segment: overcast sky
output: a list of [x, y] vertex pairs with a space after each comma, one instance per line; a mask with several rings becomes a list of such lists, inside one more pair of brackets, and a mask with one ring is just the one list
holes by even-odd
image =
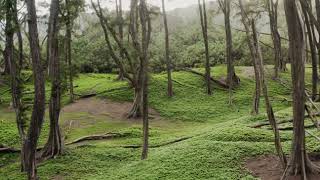
[[[194, 4], [197, 4], [198, 1], [196, 0], [165, 0], [167, 10], [174, 10], [172, 9], [187, 7]], [[102, 6], [106, 7], [111, 8], [111, 9], [115, 7], [115, 0], [100, 0]], [[161, 7], [161, 0], [147, 0], [148, 3]], [[123, 8], [125, 9], [129, 9], [130, 4], [131, 0], [122, 0]], [[39, 3], [44, 2], [50, 3], [50, 0], [36, 0], [37, 5], [39, 5]], [[90, 4], [91, 0], [86, 0], [86, 4]], [[209, 1], [215, 1], [213, 0], [206, 0]], [[97, 0], [92, 0], [95, 1]]]

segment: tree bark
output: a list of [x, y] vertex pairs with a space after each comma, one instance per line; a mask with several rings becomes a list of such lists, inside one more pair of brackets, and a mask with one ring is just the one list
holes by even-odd
[[167, 95], [170, 97], [174, 96], [173, 95], [173, 87], [171, 71], [172, 68], [171, 67], [172, 65], [170, 57], [169, 40], [169, 34], [167, 22], [167, 17], [165, 8], [165, 4], [164, 0], [162, 0], [162, 8], [163, 18], [165, 34], [165, 58], [167, 73]]
[[278, 155], [283, 168], [286, 168], [286, 165], [287, 161], [281, 145], [281, 142], [280, 135], [277, 123], [274, 114], [272, 106], [269, 99], [267, 84], [265, 80], [264, 73], [264, 68], [263, 59], [260, 46], [259, 43], [259, 38], [256, 29], [255, 21], [253, 19], [252, 22], [252, 29], [254, 42], [256, 53], [258, 56], [258, 64], [260, 71], [260, 80], [262, 88], [262, 91], [265, 99], [266, 109], [268, 117], [268, 119], [273, 130], [274, 134], [275, 149], [276, 149]]
[[297, 1], [289, 0], [285, 0], [284, 2], [287, 24], [288, 26], [289, 44], [290, 53], [293, 89], [293, 139], [292, 144], [291, 155], [290, 160], [288, 166], [288, 173], [291, 175], [300, 175], [302, 179], [307, 179], [308, 174], [319, 170], [308, 158], [305, 146], [305, 130], [304, 125], [305, 103], [305, 59], [306, 57], [304, 49], [305, 49], [305, 40], [302, 19], [297, 6]]
[[207, 88], [207, 94], [210, 95], [212, 94], [211, 83], [210, 79], [211, 75], [210, 76], [211, 71], [210, 68], [209, 49], [208, 42], [207, 25], [207, 17], [205, 0], [202, 1], [202, 6], [200, 0], [198, 0], [199, 10], [200, 16], [201, 26], [203, 37], [205, 48], [205, 69], [206, 75], [205, 80]]
[[48, 50], [47, 54], [49, 62], [49, 73], [51, 81], [51, 94], [49, 106], [50, 128], [48, 140], [43, 150], [42, 149], [41, 160], [57, 157], [57, 156], [62, 153], [62, 143], [59, 122], [60, 111], [61, 107], [60, 103], [61, 97], [61, 88], [60, 71], [59, 48], [58, 49], [59, 43], [58, 37], [59, 33], [59, 24], [58, 20], [59, 10], [59, 0], [52, 0], [51, 2], [49, 22], [48, 25], [48, 37], [47, 42], [48, 46]]
[[27, 160], [27, 164], [28, 178], [33, 180], [37, 180], [36, 161], [36, 156], [35, 158], [36, 152], [37, 144], [43, 122], [45, 110], [45, 82], [43, 69], [43, 65], [41, 61], [39, 41], [38, 34], [37, 19], [35, 1], [33, 0], [28, 0], [26, 1], [28, 16], [29, 39], [31, 54], [33, 71], [34, 85], [35, 93], [33, 109], [27, 139], [24, 145], [25, 150], [24, 150]]

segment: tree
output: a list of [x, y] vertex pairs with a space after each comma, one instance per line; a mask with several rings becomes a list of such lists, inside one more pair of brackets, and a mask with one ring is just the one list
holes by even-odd
[[314, 172], [318, 172], [319, 170], [310, 160], [307, 154], [305, 146], [305, 132], [304, 125], [305, 103], [305, 60], [306, 56], [305, 51], [305, 41], [302, 18], [297, 6], [297, 1], [289, 0], [285, 0], [284, 2], [287, 24], [288, 28], [289, 42], [289, 48], [291, 63], [291, 70], [293, 89], [293, 130], [293, 136], [290, 160], [288, 164], [287, 172], [283, 173], [285, 178], [287, 174], [294, 175], [301, 175], [301, 178], [306, 179], [308, 174]]
[[280, 70], [284, 71], [286, 69], [286, 65], [283, 61], [281, 45], [281, 39], [280, 34], [278, 28], [278, 6], [279, 0], [276, 0], [275, 2], [272, 0], [266, 0], [266, 7], [268, 11], [269, 18], [270, 30], [273, 42], [275, 59], [274, 71], [275, 69], [274, 76], [275, 78], [279, 78], [279, 72]]
[[[123, 39], [124, 35], [123, 26], [124, 21], [123, 17], [122, 4], [122, 0], [115, 0], [116, 4], [117, 23], [118, 23], [119, 30], [118, 31], [119, 35], [119, 39], [121, 43], [122, 45], [123, 43]], [[120, 67], [119, 72], [119, 74], [117, 79], [120, 80], [124, 80], [124, 76], [122, 71]], [[120, 51], [120, 55], [123, 60], [125, 58], [123, 53], [124, 52]]]
[[313, 22], [311, 21], [306, 9], [304, 8], [302, 8], [302, 13], [303, 11], [305, 25], [307, 29], [307, 35], [310, 48], [311, 52], [312, 71], [312, 99], [315, 100], [318, 92], [317, 86], [318, 82], [318, 77], [317, 60], [318, 62], [317, 56], [316, 37], [315, 35]]
[[43, 68], [43, 64], [41, 61], [39, 41], [38, 34], [37, 19], [35, 1], [33, 0], [28, 0], [26, 1], [28, 16], [29, 42], [30, 46], [32, 63], [34, 84], [34, 88], [35, 92], [33, 108], [31, 119], [28, 132], [27, 139], [24, 144], [24, 151], [27, 165], [26, 166], [28, 174], [28, 178], [33, 180], [37, 180], [36, 163], [36, 154], [37, 144], [43, 122], [45, 110], [45, 82]]
[[[131, 38], [132, 43], [128, 45], [133, 45], [133, 51], [130, 55], [129, 51], [121, 42], [110, 22], [109, 17], [104, 15], [102, 9], [100, 5], [100, 1], [95, 5], [92, 0], [92, 5], [99, 19], [102, 28], [104, 33], [104, 37], [111, 56], [113, 58], [117, 65], [123, 73], [124, 77], [129, 81], [131, 85], [134, 89], [134, 101], [131, 109], [128, 113], [128, 118], [137, 118], [141, 117], [143, 113], [142, 110], [142, 85], [141, 78], [142, 74], [141, 61], [142, 48], [138, 38], [139, 38], [138, 33], [140, 25], [139, 21], [139, 15], [140, 11], [137, 4], [138, 4], [137, 0], [132, 0], [130, 7], [130, 13], [129, 34]], [[126, 62], [118, 56], [112, 44], [112, 39], [114, 41], [124, 55]], [[151, 23], [148, 23], [148, 26], [151, 26]]]
[[[26, 138], [25, 129], [26, 123], [26, 119], [25, 108], [23, 103], [22, 94], [23, 87], [21, 75], [23, 56], [23, 51], [22, 40], [19, 21], [18, 22], [17, 0], [5, 0], [6, 14], [6, 21], [5, 34], [6, 38], [5, 49], [5, 59], [8, 63], [10, 71], [10, 79], [12, 100], [13, 108], [15, 109], [17, 126], [22, 146]], [[17, 34], [19, 43], [19, 57], [18, 59], [14, 57], [14, 42], [13, 37], [15, 33]], [[24, 151], [22, 148], [21, 153], [21, 171], [24, 171], [25, 167], [24, 156]]]
[[260, 97], [261, 91], [260, 74], [260, 70], [258, 64], [258, 55], [256, 51], [255, 50], [255, 46], [253, 37], [250, 30], [250, 24], [252, 21], [254, 17], [250, 17], [250, 13], [249, 15], [247, 10], [246, 12], [244, 5], [243, 4], [243, 0], [239, 0], [239, 5], [241, 13], [241, 18], [243, 25], [244, 25], [247, 37], [247, 41], [251, 56], [254, 69], [255, 77], [255, 89], [253, 101], [253, 108], [252, 113], [254, 114], [258, 114], [259, 112]]
[[167, 17], [165, 8], [165, 4], [164, 0], [162, 0], [162, 7], [163, 19], [165, 34], [165, 58], [167, 73], [167, 79], [168, 77], [167, 84], [167, 93], [169, 97], [172, 97], [173, 95], [173, 87], [171, 73], [171, 67], [172, 65], [170, 57], [169, 40], [169, 34], [167, 22]]
[[141, 34], [142, 38], [141, 47], [140, 57], [141, 65], [141, 74], [142, 74], [141, 78], [143, 95], [142, 96], [143, 121], [143, 146], [141, 159], [146, 159], [148, 156], [148, 148], [149, 130], [148, 109], [148, 62], [148, 49], [150, 41], [151, 29], [151, 22], [148, 9], [145, 0], [140, 0], [140, 6], [139, 8], [141, 28], [142, 29]]
[[64, 8], [62, 12], [63, 12], [63, 19], [65, 23], [66, 28], [65, 35], [65, 57], [67, 64], [69, 86], [68, 84], [69, 90], [70, 102], [74, 102], [73, 78], [74, 74], [72, 60], [72, 45], [71, 47], [72, 39], [72, 30], [74, 25], [74, 21], [78, 16], [80, 12], [84, 6], [84, 1], [82, 0], [65, 0]]
[[45, 146], [42, 151], [41, 158], [46, 159], [54, 157], [58, 155], [62, 152], [62, 143], [59, 122], [60, 111], [61, 107], [60, 103], [61, 97], [61, 87], [60, 72], [59, 47], [58, 49], [59, 44], [58, 40], [59, 30], [59, 25], [58, 18], [60, 6], [59, 0], [52, 0], [51, 2], [49, 22], [48, 25], [48, 35], [47, 44], [48, 50], [47, 54], [49, 62], [49, 74], [51, 81], [51, 94], [49, 107], [50, 127], [49, 135], [48, 140]]
[[274, 134], [275, 149], [276, 149], [278, 155], [283, 168], [287, 167], [286, 166], [287, 161], [281, 145], [281, 142], [280, 135], [278, 127], [273, 110], [272, 105], [270, 101], [268, 93], [268, 89], [266, 81], [264, 74], [264, 66], [262, 54], [259, 42], [259, 39], [258, 34], [256, 28], [255, 22], [253, 19], [251, 23], [254, 45], [256, 54], [258, 55], [257, 64], [259, 66], [260, 74], [260, 80], [259, 80], [261, 85], [263, 94], [265, 99], [266, 110], [269, 122], [273, 130]]
[[231, 29], [230, 18], [231, 0], [219, 0], [219, 5], [222, 10], [224, 14], [225, 29], [226, 37], [226, 50], [227, 70], [227, 82], [229, 86], [229, 104], [232, 104], [232, 92], [233, 86], [238, 84], [239, 83], [239, 79], [236, 74], [235, 71], [233, 63], [233, 55], [232, 34]]
[[205, 0], [203, 0], [202, 5], [201, 4], [200, 0], [198, 0], [199, 9], [201, 26], [203, 37], [205, 48], [205, 57], [206, 55], [205, 64], [205, 80], [207, 88], [207, 94], [210, 95], [212, 94], [211, 85], [211, 81], [210, 79], [211, 75], [210, 65], [209, 48], [208, 44], [207, 21], [207, 17]]

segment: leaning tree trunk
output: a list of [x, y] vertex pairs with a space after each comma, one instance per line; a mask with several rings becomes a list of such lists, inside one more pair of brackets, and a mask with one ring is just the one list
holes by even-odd
[[284, 0], [286, 17], [288, 26], [289, 43], [291, 63], [293, 90], [293, 127], [294, 127], [292, 144], [291, 155], [290, 160], [288, 166], [288, 173], [291, 175], [300, 175], [302, 179], [307, 179], [308, 174], [319, 170], [309, 159], [306, 151], [305, 140], [304, 118], [305, 110], [305, 60], [306, 56], [305, 51], [305, 40], [302, 19], [297, 6], [296, 1], [290, 0]]
[[45, 111], [45, 82], [43, 69], [43, 65], [41, 61], [40, 52], [37, 23], [37, 18], [36, 11], [35, 0], [28, 0], [26, 1], [28, 16], [29, 40], [32, 62], [34, 83], [34, 87], [35, 93], [34, 102], [31, 120], [28, 132], [27, 140], [25, 141], [24, 146], [25, 157], [27, 158], [27, 166], [26, 166], [28, 173], [28, 178], [33, 180], [37, 180], [36, 161], [36, 154], [37, 144], [43, 122]]
[[255, 22], [256, 21], [252, 20], [252, 28], [254, 43], [255, 50], [257, 55], [258, 55], [258, 64], [260, 71], [260, 80], [262, 88], [262, 91], [265, 99], [266, 109], [269, 121], [274, 133], [274, 141], [276, 150], [283, 168], [287, 167], [286, 166], [287, 161], [281, 145], [281, 142], [280, 135], [277, 123], [274, 114], [272, 106], [269, 99], [267, 84], [265, 80], [264, 73], [264, 68], [263, 59], [259, 42], [258, 34], [257, 34]]
[[47, 42], [48, 46], [48, 50], [47, 54], [49, 62], [49, 73], [51, 81], [51, 94], [49, 108], [50, 126], [49, 137], [47, 142], [42, 152], [41, 157], [41, 161], [49, 158], [53, 158], [61, 154], [62, 150], [62, 146], [61, 135], [59, 125], [59, 120], [61, 105], [60, 107], [61, 91], [60, 69], [59, 54], [59, 50], [58, 48], [59, 44], [58, 39], [59, 29], [58, 25], [59, 5], [59, 0], [52, 0], [51, 2], [48, 33], [48, 38]]
[[198, 0], [200, 17], [202, 32], [204, 41], [205, 49], [205, 80], [207, 88], [207, 94], [210, 95], [212, 94], [211, 83], [211, 79], [210, 81], [211, 75], [210, 65], [209, 52], [208, 40], [207, 27], [207, 16], [206, 9], [205, 0], [203, 0], [203, 2], [202, 7], [200, 0]]
[[162, 0], [162, 6], [163, 18], [165, 33], [165, 58], [167, 73], [167, 95], [170, 97], [174, 96], [173, 95], [173, 87], [171, 71], [171, 63], [169, 51], [170, 51], [169, 46], [169, 34], [167, 22], [167, 17], [165, 8], [165, 4], [164, 0]]
[[305, 9], [302, 9], [303, 15], [304, 13], [305, 20], [305, 24], [307, 28], [307, 30], [309, 41], [310, 48], [311, 52], [312, 72], [312, 99], [315, 100], [317, 95], [318, 74], [317, 63], [317, 51], [315, 43], [315, 40], [312, 38], [314, 37], [312, 31], [313, 27], [314, 28], [312, 23], [310, 21], [307, 13]]
[[261, 91], [260, 76], [260, 72], [258, 64], [258, 56], [255, 51], [254, 43], [252, 34], [250, 32], [250, 22], [246, 15], [246, 13], [244, 9], [242, 0], [239, 0], [239, 3], [241, 12], [242, 22], [245, 28], [246, 33], [247, 37], [247, 41], [251, 56], [254, 69], [255, 77], [255, 89], [253, 97], [253, 105], [252, 114], [258, 114], [259, 112], [260, 99]]

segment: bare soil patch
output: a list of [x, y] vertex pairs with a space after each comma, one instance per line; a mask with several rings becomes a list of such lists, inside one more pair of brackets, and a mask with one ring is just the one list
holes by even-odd
[[[91, 98], [87, 98], [81, 99], [72, 104], [66, 106], [62, 109], [62, 113], [74, 113], [85, 112], [95, 116], [104, 115], [108, 116], [112, 119], [119, 120], [127, 120], [127, 114], [130, 110], [132, 106], [132, 102], [116, 102], [106, 99], [100, 99], [93, 97], [89, 97]], [[161, 118], [158, 112], [157, 112], [153, 109], [149, 108], [149, 113], [153, 120], [157, 120]]]
[[[253, 176], [261, 178], [263, 180], [280, 180], [283, 174], [283, 169], [280, 163], [279, 162], [279, 158], [275, 155], [262, 155], [264, 156], [260, 156], [248, 159], [245, 163], [245, 166]], [[312, 162], [319, 166], [320, 166], [320, 154], [313, 153], [309, 155], [309, 156]], [[318, 180], [320, 179], [320, 175], [312, 175], [307, 179], [312, 180]], [[299, 180], [302, 178], [299, 176], [292, 176], [288, 177], [288, 180]]]

